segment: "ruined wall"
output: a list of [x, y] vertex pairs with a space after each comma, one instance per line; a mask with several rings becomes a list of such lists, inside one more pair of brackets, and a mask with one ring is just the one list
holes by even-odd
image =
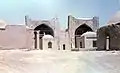
[[68, 36], [68, 32], [64, 31], [66, 30], [61, 30], [59, 34], [60, 36], [59, 40], [60, 38], [60, 43], [59, 47], [60, 45], [60, 50], [63, 50], [63, 45], [65, 45], [65, 50], [71, 50], [71, 46], [69, 42], [70, 40]]
[[[98, 36], [97, 40], [97, 44], [98, 50], [106, 50], [106, 45], [108, 45], [109, 46], [109, 50], [111, 50], [120, 49], [120, 11], [118, 11], [108, 20], [107, 25], [106, 25], [102, 27], [97, 30], [97, 38]], [[107, 42], [106, 44], [106, 37], [109, 36], [109, 45], [108, 44]]]
[[[97, 35], [98, 38], [97, 39], [97, 44], [98, 50], [106, 50], [106, 47], [108, 43], [106, 43], [106, 37], [109, 36], [109, 41], [110, 39], [109, 46], [109, 50], [116, 50], [114, 49], [118, 50], [119, 49], [120, 51], [120, 25], [112, 25], [108, 26], [104, 26], [99, 29], [98, 28]], [[119, 22], [118, 24], [120, 24]]]
[[0, 30], [0, 47], [8, 49], [16, 49], [20, 48], [18, 49], [28, 48], [32, 48], [33, 44], [33, 35], [32, 30], [30, 30], [26, 29], [26, 26], [22, 25], [7, 25], [5, 29], [6, 30]]

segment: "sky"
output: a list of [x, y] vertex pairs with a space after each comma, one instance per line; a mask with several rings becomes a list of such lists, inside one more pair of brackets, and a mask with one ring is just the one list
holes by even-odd
[[14, 24], [12, 25], [24, 23], [24, 16], [27, 15], [34, 20], [38, 20], [47, 19], [47, 20], [51, 19], [55, 17], [58, 17], [60, 25], [65, 28], [67, 28], [67, 18], [69, 14], [76, 17], [77, 18], [89, 17], [89, 18], [94, 16], [98, 16], [99, 18], [99, 20], [100, 26], [105, 25], [110, 18], [119, 10], [120, 10], [120, 1], [118, 0], [1, 0], [0, 3], [0, 19], [3, 20], [9, 24]]

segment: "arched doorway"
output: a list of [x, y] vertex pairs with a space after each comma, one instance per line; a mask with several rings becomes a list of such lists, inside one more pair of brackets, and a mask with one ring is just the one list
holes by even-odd
[[48, 48], [52, 48], [52, 42], [48, 42]]
[[[39, 47], [42, 51], [43, 47], [42, 44], [43, 46], [42, 42], [42, 38], [44, 35], [45, 34], [52, 35], [54, 38], [54, 32], [52, 28], [45, 24], [42, 24], [38, 26], [34, 29], [35, 41], [35, 48], [38, 48], [38, 45], [40, 46]], [[37, 34], [40, 36], [38, 37], [37, 38]], [[39, 40], [38, 41], [38, 39], [39, 39]], [[37, 32], [38, 32], [38, 33], [37, 33]], [[38, 44], [38, 43], [39, 43], [39, 44]]]
[[65, 44], [63, 44], [63, 50], [65, 50]]
[[79, 45], [80, 41], [80, 36], [84, 33], [88, 31], [93, 31], [88, 25], [84, 24], [80, 26], [75, 30], [75, 48], [80, 48], [80, 43]]

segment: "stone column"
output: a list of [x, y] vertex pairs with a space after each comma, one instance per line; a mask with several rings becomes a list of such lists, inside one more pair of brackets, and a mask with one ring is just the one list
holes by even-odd
[[107, 36], [106, 41], [106, 50], [109, 50], [109, 36]]
[[40, 43], [39, 39], [40, 41], [39, 36], [39, 30], [35, 32], [37, 32], [37, 41], [36, 39], [37, 43], [37, 48], [35, 49], [40, 49]]

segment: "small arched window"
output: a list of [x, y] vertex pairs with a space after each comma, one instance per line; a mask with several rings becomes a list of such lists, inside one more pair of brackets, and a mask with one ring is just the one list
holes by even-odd
[[48, 42], [48, 48], [52, 48], [52, 42]]

